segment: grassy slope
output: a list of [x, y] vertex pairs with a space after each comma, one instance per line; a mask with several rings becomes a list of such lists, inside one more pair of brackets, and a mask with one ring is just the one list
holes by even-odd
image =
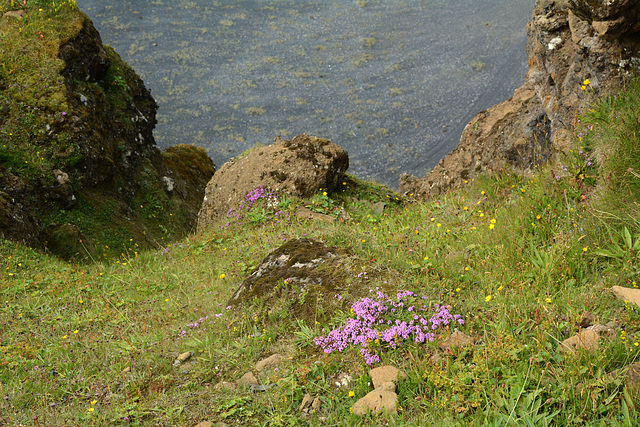
[[[583, 119], [576, 148], [528, 179], [507, 174], [480, 178], [441, 198], [413, 203], [372, 184], [350, 181], [340, 193], [315, 196], [317, 203], [344, 205], [353, 220], [331, 224], [301, 222], [294, 217], [276, 222], [265, 205], [224, 227], [213, 227], [205, 234], [191, 236], [157, 253], [137, 251], [136, 241], [123, 242], [126, 251], [114, 261], [83, 266], [68, 264], [10, 242], [0, 240], [0, 424], [82, 425], [193, 425], [202, 420], [223, 421], [232, 425], [298, 425], [306, 422], [333, 425], [368, 425], [372, 422], [349, 413], [351, 405], [370, 390], [367, 368], [357, 350], [326, 356], [311, 341], [347, 319], [355, 292], [342, 291], [341, 310], [329, 296], [317, 318], [332, 319], [316, 323], [312, 318], [300, 323], [290, 317], [291, 300], [227, 311], [224, 304], [238, 285], [269, 251], [291, 238], [310, 237], [353, 252], [359, 272], [367, 271], [368, 281], [354, 274], [351, 286], [359, 289], [412, 290], [429, 296], [429, 302], [448, 304], [467, 321], [460, 329], [478, 340], [473, 348], [439, 360], [431, 357], [447, 330], [434, 342], [381, 352], [382, 361], [402, 368], [409, 377], [399, 385], [400, 415], [386, 418], [391, 425], [523, 425], [565, 424], [612, 425], [638, 422], [635, 397], [603, 374], [638, 360], [640, 317], [634, 307], [617, 300], [607, 290], [613, 285], [636, 287], [639, 267], [636, 176], [639, 85], [633, 82], [626, 95], [606, 100]], [[614, 319], [621, 325], [617, 339], [602, 343], [598, 352], [561, 356], [556, 344], [578, 331], [576, 325], [584, 309], [594, 312], [603, 323]], [[292, 358], [266, 381], [278, 384], [268, 393], [254, 394], [245, 390], [218, 391], [212, 387], [220, 380], [235, 381], [263, 358], [277, 351]], [[295, 410], [305, 393], [322, 396], [323, 408], [308, 419]], [[382, 217], [347, 196], [374, 201], [392, 201]], [[333, 384], [337, 373], [349, 373], [356, 379], [348, 388], [336, 389]], [[193, 351], [190, 370], [172, 365], [177, 354]], [[291, 213], [303, 201], [287, 200], [278, 209]], [[633, 241], [625, 241], [625, 226]]]

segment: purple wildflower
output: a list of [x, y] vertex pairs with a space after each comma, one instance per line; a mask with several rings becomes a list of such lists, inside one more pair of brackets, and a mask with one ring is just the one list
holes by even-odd
[[[355, 317], [348, 319], [344, 326], [332, 331], [325, 337], [319, 337], [315, 339], [316, 345], [322, 347], [326, 353], [341, 352], [352, 346], [359, 346], [365, 362], [370, 365], [380, 361], [375, 346], [395, 348], [402, 345], [405, 340], [412, 339], [416, 342], [422, 343], [436, 339], [433, 331], [439, 328], [448, 326], [452, 323], [463, 325], [464, 321], [460, 315], [454, 315], [450, 313], [451, 306], [436, 304], [431, 312], [425, 304], [419, 309], [414, 305], [409, 303], [421, 299], [414, 292], [408, 291], [399, 292], [393, 300], [380, 291], [376, 291], [376, 298], [367, 297], [357, 301], [351, 307]], [[428, 318], [418, 313], [430, 312], [432, 317]]]

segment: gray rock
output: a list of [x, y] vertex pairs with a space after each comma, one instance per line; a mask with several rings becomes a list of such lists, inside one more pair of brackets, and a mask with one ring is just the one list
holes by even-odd
[[617, 329], [621, 327], [621, 326], [617, 321], [613, 320], [608, 322], [607, 322], [606, 326], [613, 329]]
[[604, 325], [596, 324], [598, 325], [593, 325], [588, 327], [587, 330], [591, 330], [595, 332], [599, 335], [599, 337], [604, 339], [611, 340], [617, 338], [617, 332], [612, 328], [608, 326]]
[[275, 386], [275, 384], [271, 383], [273, 384], [261, 385], [257, 385], [255, 384], [251, 385], [251, 388], [254, 393], [263, 392], [265, 392]]

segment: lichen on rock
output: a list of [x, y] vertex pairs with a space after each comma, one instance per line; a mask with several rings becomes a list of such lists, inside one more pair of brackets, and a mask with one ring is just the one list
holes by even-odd
[[[349, 255], [343, 251], [328, 246], [322, 242], [305, 239], [295, 239], [287, 242], [270, 253], [242, 283], [229, 300], [228, 305], [251, 304], [257, 300], [270, 307], [281, 301], [287, 301], [295, 318], [306, 319], [314, 319], [317, 314], [318, 300], [327, 303], [334, 299], [335, 294], [346, 285], [349, 275]], [[329, 311], [326, 303], [322, 311]], [[358, 292], [355, 288], [351, 292]]]

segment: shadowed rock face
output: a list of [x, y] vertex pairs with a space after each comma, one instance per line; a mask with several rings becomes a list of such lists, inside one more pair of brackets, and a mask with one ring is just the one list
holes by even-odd
[[[640, 63], [640, 3], [633, 1], [610, 2], [591, 0], [571, 0], [567, 1], [537, 0], [528, 29], [528, 42], [529, 68], [525, 84], [516, 90], [512, 98], [478, 114], [465, 128], [458, 146], [422, 180], [408, 174], [402, 177], [400, 190], [421, 197], [439, 193], [472, 178], [482, 171], [495, 171], [510, 170], [520, 174], [528, 174], [537, 165], [548, 160], [555, 149], [566, 150], [572, 143], [572, 133], [577, 115], [590, 103], [606, 94], [617, 91], [628, 77], [638, 70]], [[583, 87], [587, 78], [590, 84]]]
[[272, 145], [261, 147], [224, 164], [207, 185], [204, 200], [198, 218], [198, 230], [202, 230], [227, 213], [230, 208], [238, 207], [249, 193], [259, 187], [279, 193], [303, 198], [310, 197], [321, 188], [329, 191], [337, 187], [349, 165], [349, 159], [346, 151], [328, 140], [302, 134], [288, 141], [278, 138]]

